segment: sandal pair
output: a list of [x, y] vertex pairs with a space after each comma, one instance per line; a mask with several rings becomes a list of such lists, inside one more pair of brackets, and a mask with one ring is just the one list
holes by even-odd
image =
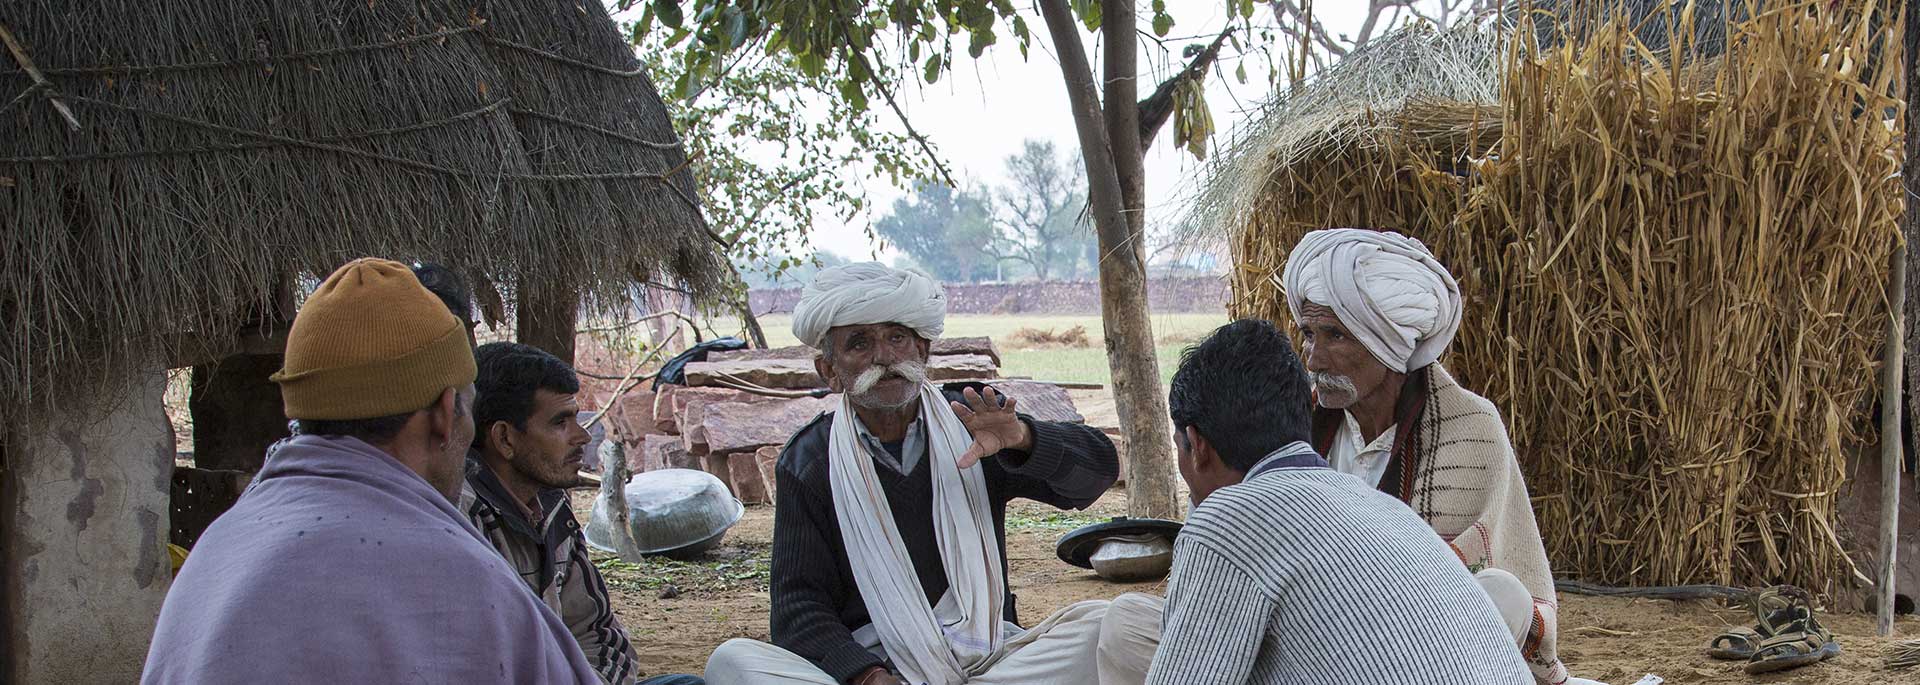
[[1758, 623], [1752, 628], [1733, 628], [1714, 637], [1706, 648], [1709, 656], [1720, 659], [1749, 661], [1744, 670], [1751, 674], [1767, 673], [1810, 665], [1841, 654], [1841, 647], [1814, 617], [1811, 598], [1805, 591], [1793, 586], [1775, 586], [1759, 593], [1752, 602]]

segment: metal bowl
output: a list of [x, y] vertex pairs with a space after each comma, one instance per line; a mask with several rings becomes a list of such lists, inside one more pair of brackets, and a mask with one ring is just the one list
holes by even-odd
[[1172, 541], [1162, 535], [1145, 534], [1143, 535], [1110, 537], [1104, 540], [1090, 558], [1091, 565], [1101, 578], [1114, 582], [1134, 582], [1160, 579], [1169, 573], [1173, 558]]
[[[703, 471], [687, 469], [661, 469], [633, 475], [623, 487], [629, 510], [629, 524], [637, 550], [642, 554], [681, 559], [696, 557], [719, 543], [727, 530], [742, 517], [744, 506], [717, 477]], [[596, 499], [585, 534], [588, 544], [595, 549], [617, 553], [617, 547], [613, 539], [612, 514], [607, 498], [603, 495]]]
[[1081, 527], [1063, 536], [1057, 544], [1056, 552], [1061, 560], [1072, 565], [1093, 570], [1104, 579], [1115, 582], [1135, 582], [1162, 578], [1170, 571], [1172, 559], [1172, 544], [1181, 527], [1181, 523], [1160, 519], [1116, 517], [1108, 521]]

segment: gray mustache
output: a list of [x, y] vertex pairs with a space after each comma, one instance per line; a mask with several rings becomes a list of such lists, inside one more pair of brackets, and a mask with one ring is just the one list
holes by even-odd
[[1322, 372], [1312, 372], [1309, 376], [1314, 387], [1329, 391], [1350, 395], [1357, 392], [1357, 388], [1351, 379], [1344, 376]]
[[872, 391], [873, 386], [890, 374], [899, 376], [916, 384], [926, 382], [926, 366], [918, 361], [906, 360], [889, 366], [881, 365], [873, 365], [862, 371], [856, 378], [849, 391], [856, 396]]

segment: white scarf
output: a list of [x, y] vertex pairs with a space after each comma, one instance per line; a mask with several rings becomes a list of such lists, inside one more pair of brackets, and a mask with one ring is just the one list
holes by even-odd
[[961, 471], [955, 461], [968, 448], [972, 437], [940, 393], [929, 383], [920, 387], [920, 409], [928, 428], [928, 467], [932, 476], [934, 528], [949, 587], [936, 606], [929, 606], [876, 473], [873, 459], [857, 436], [852, 402], [843, 394], [833, 421], [829, 441], [830, 475], [836, 514], [857, 585], [888, 658], [909, 682], [936, 685], [960, 685], [993, 664], [1005, 644], [1002, 622], [1005, 585], [982, 468], [978, 464]]

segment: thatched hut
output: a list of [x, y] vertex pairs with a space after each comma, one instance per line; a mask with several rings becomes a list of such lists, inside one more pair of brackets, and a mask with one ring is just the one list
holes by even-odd
[[[1291, 246], [1308, 230], [1337, 226], [1392, 228], [1420, 237], [1455, 271], [1466, 294], [1466, 322], [1444, 364], [1502, 409], [1524, 464], [1556, 572], [1584, 580], [1625, 585], [1796, 583], [1841, 598], [1867, 585], [1869, 537], [1841, 516], [1852, 454], [1877, 456], [1876, 367], [1886, 329], [1885, 283], [1902, 209], [1898, 136], [1883, 114], [1896, 110], [1894, 73], [1900, 45], [1884, 36], [1886, 1], [1788, 2], [1753, 16], [1700, 9], [1715, 3], [1630, 3], [1598, 24], [1578, 23], [1593, 15], [1564, 11], [1558, 27], [1403, 31], [1365, 49], [1280, 98], [1218, 161], [1195, 223], [1226, 231], [1235, 247], [1234, 313], [1288, 320], [1278, 276]], [[1904, 569], [1906, 588], [1920, 586], [1920, 564]]]
[[166, 368], [226, 360], [221, 368], [248, 369], [236, 385], [260, 389], [259, 369], [270, 370], [301, 286], [353, 256], [440, 261], [468, 277], [489, 317], [499, 321], [515, 302], [522, 335], [570, 347], [575, 304], [622, 302], [635, 281], [678, 282], [694, 293], [713, 293], [727, 271], [701, 215], [685, 152], [659, 97], [600, 3], [575, 1], [254, 3], [21, 0], [0, 4], [0, 226], [0, 536], [4, 536], [2, 679], [25, 682], [129, 681], [137, 675], [167, 578], [168, 483], [175, 456], [160, 402]]

